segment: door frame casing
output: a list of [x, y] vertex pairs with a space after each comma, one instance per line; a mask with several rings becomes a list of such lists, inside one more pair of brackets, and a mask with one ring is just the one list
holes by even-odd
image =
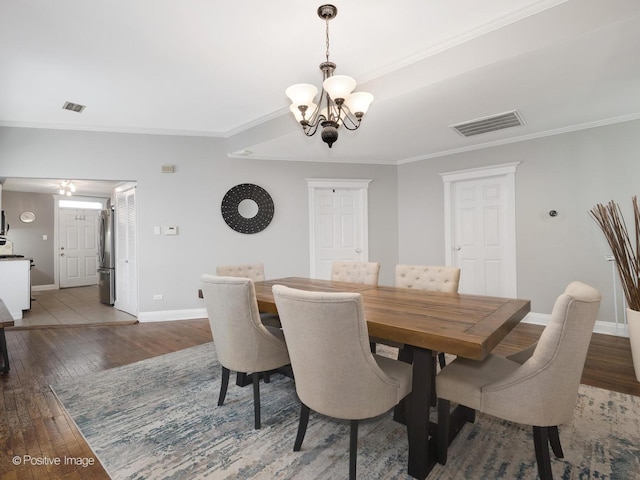
[[315, 213], [316, 209], [315, 200], [315, 192], [319, 189], [350, 189], [357, 190], [361, 207], [361, 213], [360, 224], [362, 235], [362, 243], [361, 248], [363, 258], [369, 259], [368, 240], [368, 187], [373, 179], [341, 179], [319, 178], [306, 178], [308, 189], [309, 212], [310, 272], [310, 277], [315, 279], [316, 271], [316, 242]]
[[[56, 194], [54, 194], [54, 213], [53, 254], [55, 259], [53, 263], [54, 271], [54, 283], [50, 285], [35, 286], [32, 288], [34, 291], [43, 290], [59, 289], [60, 288], [59, 245], [59, 204], [60, 200], [69, 200], [69, 197]], [[99, 197], [74, 196], [73, 200], [93, 202], [100, 202], [103, 204], [103, 208], [106, 208], [107, 198]]]
[[454, 253], [455, 249], [454, 240], [455, 223], [453, 217], [453, 192], [454, 184], [462, 181], [475, 180], [501, 176], [507, 179], [507, 190], [506, 217], [507, 221], [506, 232], [507, 244], [504, 257], [507, 265], [506, 272], [505, 285], [508, 289], [508, 296], [517, 297], [517, 268], [516, 245], [516, 234], [515, 183], [515, 175], [517, 167], [521, 162], [513, 162], [504, 164], [439, 173], [444, 183], [444, 233], [445, 259], [446, 265], [455, 265]]

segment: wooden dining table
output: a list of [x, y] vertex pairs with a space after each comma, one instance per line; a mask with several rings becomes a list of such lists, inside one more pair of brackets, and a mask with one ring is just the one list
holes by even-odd
[[439, 351], [470, 359], [483, 360], [492, 350], [522, 319], [530, 310], [530, 300], [452, 293], [437, 292], [386, 286], [376, 286], [294, 277], [255, 282], [255, 290], [260, 312], [278, 313], [271, 288], [275, 285], [283, 285], [302, 290], [332, 292], [357, 292], [361, 294], [370, 337], [403, 345], [404, 358], [413, 363], [413, 376], [412, 393], [408, 400], [406, 420], [408, 433], [408, 474], [419, 479], [425, 479], [436, 463], [437, 437], [429, 420], [433, 395], [434, 377], [436, 370], [434, 359]]

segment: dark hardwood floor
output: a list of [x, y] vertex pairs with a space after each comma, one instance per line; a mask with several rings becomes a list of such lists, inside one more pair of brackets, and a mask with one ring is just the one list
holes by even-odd
[[[48, 386], [66, 379], [82, 376], [208, 342], [212, 339], [207, 319], [189, 321], [145, 323], [131, 325], [30, 329], [5, 331], [10, 359], [10, 372], [0, 376], [2, 391], [0, 398], [0, 476], [1, 480], [22, 479], [46, 479], [50, 478], [88, 480], [109, 478], [72, 422]], [[34, 459], [60, 459], [61, 465], [24, 465], [24, 455], [29, 455]], [[65, 459], [92, 459], [94, 465], [85, 466], [64, 465]], [[14, 456], [20, 459], [20, 465], [13, 465]]]
[[[0, 398], [0, 476], [3, 480], [20, 479], [109, 479], [86, 443], [51, 391], [48, 385], [70, 379], [212, 341], [207, 319], [112, 326], [75, 327], [47, 329], [8, 330], [6, 334], [11, 364], [11, 372], [0, 376], [2, 391]], [[640, 396], [640, 383], [636, 382], [632, 366], [628, 339], [594, 334], [591, 344], [582, 380], [585, 384]], [[499, 353], [509, 353], [527, 346], [538, 338], [542, 327], [522, 323], [495, 349]], [[25, 454], [37, 461], [60, 459], [62, 465], [24, 465]], [[86, 467], [75, 465], [64, 465], [65, 459], [93, 459], [94, 464]], [[20, 465], [13, 465], [14, 456], [20, 459]]]

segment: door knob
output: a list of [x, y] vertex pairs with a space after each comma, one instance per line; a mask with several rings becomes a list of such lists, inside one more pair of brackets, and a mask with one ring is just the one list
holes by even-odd
[[461, 246], [456, 246], [455, 249], [456, 251], [460, 251], [461, 250]]
[[64, 250], [64, 247], [60, 247], [60, 250]]
[[64, 253], [61, 253], [60, 256], [63, 257], [64, 255]]
[[359, 248], [356, 248], [355, 252], [359, 254], [360, 253], [363, 251]]

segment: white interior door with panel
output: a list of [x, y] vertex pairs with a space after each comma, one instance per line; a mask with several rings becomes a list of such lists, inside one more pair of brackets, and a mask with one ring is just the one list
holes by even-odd
[[505, 165], [461, 171], [442, 174], [445, 185], [445, 229], [446, 263], [461, 268], [459, 292], [508, 297], [517, 297], [515, 226], [515, 171], [517, 163]]
[[125, 191], [116, 193], [115, 220], [116, 243], [115, 248], [115, 270], [116, 296], [114, 307], [135, 316], [138, 314], [137, 254], [136, 221], [136, 190], [133, 188]]
[[309, 189], [310, 223], [310, 274], [311, 278], [326, 279], [331, 279], [331, 267], [333, 262], [339, 260], [368, 261], [368, 222], [367, 218], [368, 186], [371, 180], [313, 179], [307, 179]]
[[98, 248], [98, 221], [99, 212], [95, 210], [83, 209], [75, 209], [59, 208], [58, 214], [59, 283], [61, 288], [94, 285], [98, 282], [97, 266]]

